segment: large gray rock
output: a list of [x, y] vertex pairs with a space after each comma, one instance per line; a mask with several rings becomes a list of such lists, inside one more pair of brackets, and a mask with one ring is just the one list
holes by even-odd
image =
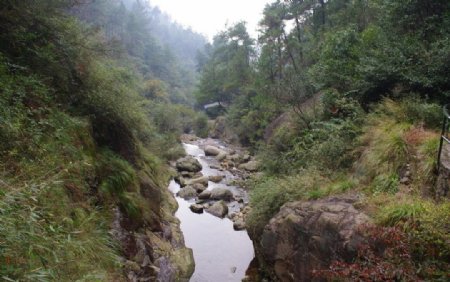
[[270, 220], [269, 224], [265, 228], [262, 235], [259, 250], [261, 254], [260, 258], [277, 280], [282, 281], [314, 281], [311, 270], [328, 268], [331, 262], [335, 260], [351, 261], [356, 256], [358, 247], [362, 242], [362, 238], [358, 229], [362, 224], [366, 224], [369, 220], [366, 215], [356, 210], [351, 203], [341, 199], [329, 199], [306, 202], [294, 202], [284, 205], [276, 216]]
[[177, 193], [178, 196], [187, 200], [187, 199], [191, 199], [196, 197], [197, 195], [197, 191], [191, 186], [187, 186], [183, 188]]
[[224, 151], [216, 147], [211, 145], [207, 145], [204, 150], [205, 151], [205, 155], [208, 156], [216, 156], [220, 154], [220, 153]]
[[213, 215], [221, 218], [225, 217], [228, 213], [228, 206], [222, 201], [218, 201], [208, 208], [205, 210], [209, 213]]
[[196, 193], [200, 193], [206, 190], [208, 188], [202, 183], [196, 183], [191, 186], [198, 192]]
[[207, 176], [203, 176], [195, 178], [187, 180], [186, 181], [186, 185], [190, 185], [193, 186], [197, 184], [200, 184], [204, 186], [208, 186], [208, 182], [209, 180]]
[[219, 200], [230, 201], [234, 199], [234, 197], [233, 193], [229, 190], [222, 188], [215, 188], [211, 190], [211, 194], [210, 198], [214, 200]]
[[211, 195], [211, 191], [207, 190], [206, 190], [202, 192], [198, 195], [199, 200], [200, 199], [201, 200], [205, 200], [210, 199]]
[[202, 168], [202, 167], [198, 160], [191, 156], [187, 156], [177, 160], [176, 165], [177, 170], [181, 172], [181, 171], [194, 172], [199, 172]]
[[251, 172], [254, 172], [258, 170], [259, 164], [257, 161], [250, 161], [246, 163], [244, 163], [239, 165], [238, 168], [241, 169]]

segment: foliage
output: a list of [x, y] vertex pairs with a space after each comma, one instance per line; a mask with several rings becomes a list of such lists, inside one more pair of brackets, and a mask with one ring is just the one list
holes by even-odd
[[366, 241], [358, 249], [356, 260], [354, 262], [334, 261], [327, 270], [313, 270], [314, 277], [332, 280], [371, 281], [418, 281], [419, 279], [415, 272], [415, 268], [411, 258], [411, 252], [406, 234], [395, 228], [387, 228], [372, 226], [363, 226], [361, 232], [365, 235]]
[[[129, 1], [127, 5], [119, 1], [90, 1], [81, 5], [77, 5], [71, 8], [70, 12], [93, 28], [101, 27], [102, 36], [122, 49], [127, 53], [140, 73], [148, 80], [145, 91], [146, 95], [155, 95], [162, 94], [166, 96], [157, 98], [168, 99], [172, 102], [188, 105], [194, 105], [192, 93], [194, 85], [197, 80], [195, 70], [195, 58], [197, 53], [202, 51], [206, 39], [201, 35], [174, 23], [166, 14], [162, 13], [159, 9], [141, 1]], [[162, 86], [157, 84], [163, 84], [164, 92], [158, 91]]]
[[361, 130], [357, 120], [333, 118], [329, 120], [317, 121], [311, 123], [309, 128], [301, 128], [294, 130], [288, 127], [281, 127], [277, 132], [266, 149], [263, 158], [263, 162], [270, 173], [295, 171], [300, 168], [314, 167], [331, 170], [338, 170], [345, 169], [351, 166], [354, 158], [353, 151], [356, 144], [356, 138], [360, 133]]
[[198, 104], [204, 104], [210, 102], [231, 102], [237, 96], [244, 94], [244, 86], [248, 84], [252, 79], [252, 75], [251, 60], [254, 52], [253, 47], [254, 42], [247, 33], [246, 27], [243, 21], [232, 26], [215, 36], [212, 45], [209, 49], [209, 56], [202, 69], [202, 75], [198, 87], [196, 96]]
[[408, 165], [414, 177], [413, 184], [417, 191], [422, 191], [432, 183], [435, 158], [438, 142], [437, 134], [424, 128], [425, 124], [434, 127], [438, 120], [435, 111], [439, 112], [438, 107], [434, 104], [427, 103], [421, 100], [409, 99], [398, 102], [386, 99], [378, 105], [368, 117], [368, 122], [361, 137], [362, 147], [361, 159], [355, 166], [360, 174], [370, 182], [372, 192], [380, 192], [397, 193], [400, 178]]
[[379, 223], [389, 226], [396, 226], [402, 228], [410, 237], [411, 252], [414, 262], [420, 266], [418, 273], [426, 279], [445, 279], [446, 275], [446, 270], [449, 266], [450, 250], [448, 243], [450, 239], [448, 222], [450, 205], [447, 203], [442, 203], [438, 204], [425, 200], [413, 198], [409, 200], [397, 202], [392, 202], [381, 208], [377, 216]]
[[[95, 175], [91, 153], [95, 146], [89, 131], [88, 121], [73, 117], [49, 107], [39, 107], [36, 112], [23, 110], [21, 100], [17, 98], [17, 104], [1, 108], [15, 114], [3, 117], [10, 130], [2, 130], [2, 141], [10, 147], [2, 153], [0, 192], [0, 238], [0, 273], [4, 279], [43, 281], [55, 280], [64, 281], [82, 279], [90, 281], [97, 279], [108, 280], [119, 274], [118, 249], [108, 232], [110, 216], [102, 208], [92, 205], [88, 196], [90, 188], [88, 179]], [[20, 80], [28, 80], [27, 92], [34, 93], [34, 86], [44, 98], [51, 98], [51, 91], [41, 84], [35, 84], [34, 78], [16, 76]], [[0, 77], [4, 86], [6, 81], [15, 82], [9, 87], [21, 86], [7, 74]], [[25, 136], [25, 132], [30, 132], [34, 137]], [[19, 132], [19, 136], [15, 137], [13, 132]]]

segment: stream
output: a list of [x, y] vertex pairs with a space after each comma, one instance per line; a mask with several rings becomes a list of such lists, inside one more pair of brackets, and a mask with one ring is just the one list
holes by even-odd
[[[179, 207], [175, 215], [181, 221], [181, 229], [184, 235], [186, 247], [192, 248], [195, 262], [195, 272], [189, 281], [196, 282], [219, 282], [240, 281], [245, 277], [245, 273], [251, 261], [254, 257], [254, 251], [252, 243], [246, 231], [235, 231], [233, 228], [233, 223], [230, 219], [226, 217], [222, 219], [205, 212], [200, 214], [192, 212], [189, 207], [195, 203], [195, 199], [187, 200], [176, 196]], [[239, 201], [232, 201], [227, 203], [229, 211], [228, 215], [241, 210], [248, 201], [248, 195], [243, 189], [229, 184], [228, 183], [237, 177], [227, 170], [219, 170], [217, 161], [214, 157], [206, 156], [204, 151], [200, 148], [206, 140], [201, 138], [193, 144], [182, 143], [187, 154], [192, 156], [198, 160], [202, 166], [201, 173], [205, 176], [225, 175], [224, 179], [218, 183], [209, 181], [207, 191], [217, 187], [224, 188], [231, 191], [236, 199], [242, 199]], [[169, 190], [175, 195], [181, 189], [179, 184], [172, 180], [169, 185]], [[221, 148], [226, 148], [218, 140], [208, 139], [207, 142]]]

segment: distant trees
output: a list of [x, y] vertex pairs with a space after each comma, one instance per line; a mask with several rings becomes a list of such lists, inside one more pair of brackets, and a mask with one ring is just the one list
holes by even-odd
[[244, 86], [250, 84], [252, 80], [253, 72], [252, 61], [255, 55], [254, 44], [254, 40], [250, 38], [245, 26], [245, 22], [240, 22], [215, 36], [207, 56], [206, 61], [203, 53], [201, 65], [202, 71], [202, 76], [199, 85], [197, 95], [197, 100], [200, 104], [217, 101], [224, 102], [232, 102], [235, 97], [244, 93]]
[[105, 39], [119, 44], [132, 58], [145, 78], [161, 80], [166, 86], [171, 102], [193, 105], [194, 101], [192, 94], [196, 80], [195, 58], [197, 53], [202, 51], [206, 42], [205, 38], [201, 35], [174, 23], [168, 16], [164, 14], [156, 7], [152, 7], [142, 1], [131, 0], [125, 1], [114, 0], [116, 1], [91, 1], [71, 8], [72, 13], [95, 28], [101, 28]]
[[[236, 126], [243, 125], [242, 120], [258, 120], [262, 123], [253, 127], [261, 133], [259, 126], [267, 123], [273, 116], [290, 109], [308, 124], [301, 106], [312, 95], [320, 93], [333, 93], [333, 97], [343, 97], [357, 100], [367, 109], [369, 105], [385, 96], [400, 97], [411, 93], [443, 102], [447, 101], [450, 96], [449, 68], [450, 64], [450, 2], [442, 0], [435, 1], [415, 0], [406, 1], [378, 0], [374, 1], [356, 0], [277, 0], [265, 6], [261, 20], [257, 44], [246, 44], [252, 52], [236, 52], [231, 34], [239, 30], [228, 29], [216, 36], [207, 60], [203, 56], [201, 64], [203, 71], [197, 94], [199, 104], [215, 100], [232, 101], [231, 116]], [[245, 54], [255, 54], [255, 49], [258, 56]]]

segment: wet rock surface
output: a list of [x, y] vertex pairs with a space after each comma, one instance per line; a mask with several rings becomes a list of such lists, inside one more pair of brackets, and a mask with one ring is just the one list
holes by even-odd
[[191, 186], [187, 186], [183, 188], [177, 193], [177, 197], [178, 196], [184, 199], [191, 199], [196, 197], [197, 195], [197, 191]]
[[213, 215], [221, 218], [225, 217], [228, 213], [228, 206], [222, 201], [218, 201], [220, 202], [215, 202], [213, 205], [206, 209], [206, 213], [207, 212]]
[[183, 172], [199, 172], [202, 168], [202, 167], [198, 160], [191, 156], [186, 156], [186, 157], [179, 159], [176, 163], [176, 167], [178, 171]]
[[215, 188], [211, 190], [211, 192], [210, 199], [217, 200], [232, 201], [234, 198], [233, 194], [231, 191], [224, 188]]
[[313, 281], [312, 270], [327, 268], [333, 260], [340, 260], [349, 261], [356, 256], [357, 248], [363, 240], [358, 229], [362, 224], [368, 224], [369, 218], [364, 214], [353, 207], [351, 199], [330, 198], [321, 200], [304, 202], [292, 202], [283, 206], [278, 214], [270, 220], [263, 232], [260, 243], [260, 258], [275, 278], [281, 281]]
[[204, 207], [203, 205], [199, 204], [193, 204], [190, 206], [190, 210], [195, 213], [203, 213]]

